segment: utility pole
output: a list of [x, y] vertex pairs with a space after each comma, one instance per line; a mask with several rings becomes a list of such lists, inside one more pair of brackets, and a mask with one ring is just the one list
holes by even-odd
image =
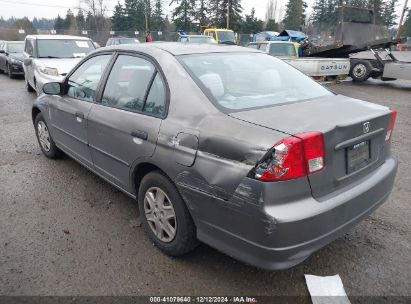
[[227, 0], [227, 23], [226, 28], [229, 29], [230, 25], [230, 0]]
[[402, 24], [405, 13], [407, 10], [408, 0], [405, 0], [404, 6], [401, 16], [398, 28], [396, 35], [396, 39], [397, 38], [400, 36]]
[[148, 28], [148, 16], [146, 11], [145, 14], [145, 28], [147, 34]]

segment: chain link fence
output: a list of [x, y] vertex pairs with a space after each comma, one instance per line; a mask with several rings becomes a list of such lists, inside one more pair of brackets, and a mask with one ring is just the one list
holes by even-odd
[[[146, 39], [146, 31], [115, 31], [93, 30], [40, 30], [42, 29], [28, 31], [13, 27], [4, 27], [0, 27], [0, 40], [10, 40], [8, 41], [17, 40], [24, 40], [25, 36], [31, 34], [42, 34], [47, 35], [52, 34], [81, 36], [90, 38], [102, 46], [105, 46], [108, 39], [112, 37], [122, 37], [135, 38], [144, 43]], [[178, 32], [158, 31], [150, 31], [153, 41], [166, 41], [168, 42], [177, 41], [179, 34]], [[239, 45], [246, 45], [253, 40], [253, 34], [237, 34], [237, 40]], [[187, 32], [187, 34], [196, 35], [201, 34], [200, 32]]]

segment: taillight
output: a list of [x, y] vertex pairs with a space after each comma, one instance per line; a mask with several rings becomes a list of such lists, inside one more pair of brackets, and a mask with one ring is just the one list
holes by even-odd
[[391, 140], [390, 139], [392, 135], [393, 130], [396, 118], [397, 113], [398, 112], [394, 109], [391, 110], [391, 115], [387, 131], [385, 139], [385, 141]]
[[325, 162], [325, 154], [323, 134], [319, 132], [308, 132], [306, 133], [297, 134], [294, 136], [285, 138], [276, 143], [268, 156], [259, 164], [255, 170], [255, 177], [260, 180], [265, 181], [279, 181], [299, 178], [318, 171], [324, 168]]

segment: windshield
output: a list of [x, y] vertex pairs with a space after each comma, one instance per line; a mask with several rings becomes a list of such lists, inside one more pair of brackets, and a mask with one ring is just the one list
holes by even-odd
[[69, 39], [65, 40], [61, 39], [54, 39], [46, 40], [41, 39], [37, 40], [38, 52], [38, 58], [72, 58], [85, 57], [89, 53], [95, 49], [93, 43], [89, 40], [77, 40]]
[[8, 53], [23, 53], [24, 47], [24, 43], [22, 42], [20, 43], [8, 43]]
[[324, 96], [332, 96], [332, 93], [305, 75], [281, 60], [267, 54], [247, 53], [216, 53], [212, 54], [201, 54], [180, 56], [180, 60], [185, 67], [202, 89], [217, 106], [228, 112], [237, 111], [254, 108], [286, 104]]
[[189, 40], [192, 43], [216, 43], [214, 39], [211, 37], [190, 37]]
[[276, 56], [283, 56], [292, 57], [296, 57], [296, 50], [293, 44], [285, 43], [272, 43], [270, 47], [269, 54]]
[[120, 40], [119, 38], [119, 43], [122, 44], [137, 44], [140, 42], [136, 39], [132, 38], [121, 38]]
[[218, 31], [218, 37], [219, 43], [231, 42], [235, 44], [235, 36], [233, 32], [229, 31]]

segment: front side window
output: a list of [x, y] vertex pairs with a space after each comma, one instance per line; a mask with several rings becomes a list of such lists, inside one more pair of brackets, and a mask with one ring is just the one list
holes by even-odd
[[103, 94], [102, 103], [111, 106], [134, 111], [142, 111], [144, 104], [147, 91], [155, 74], [155, 66], [149, 61], [139, 57], [126, 55], [120, 55], [116, 61], [111, 71]]
[[96, 101], [96, 91], [101, 78], [108, 63], [112, 55], [99, 55], [91, 58], [85, 62], [69, 77], [67, 85], [68, 85], [68, 96], [72, 98], [85, 100], [88, 101]]
[[274, 106], [301, 101], [324, 96], [333, 96], [331, 92], [302, 73], [281, 60], [267, 54], [255, 53], [217, 53], [213, 54], [179, 55], [179, 60], [213, 102], [224, 111], [229, 112], [245, 110], [254, 108]]
[[40, 39], [37, 41], [38, 53], [38, 58], [80, 58], [85, 57], [89, 53], [95, 49], [93, 43], [89, 40], [60, 39]]
[[34, 48], [33, 45], [33, 41], [32, 39], [28, 39], [27, 41], [26, 39], [25, 51], [29, 56], [33, 56], [33, 52]]

